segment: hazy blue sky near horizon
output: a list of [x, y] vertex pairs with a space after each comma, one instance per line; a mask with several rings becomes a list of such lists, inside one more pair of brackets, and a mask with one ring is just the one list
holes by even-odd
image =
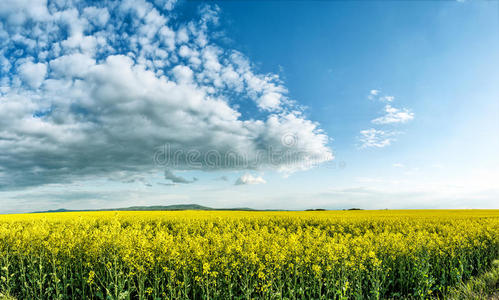
[[[205, 206], [296, 209], [317, 208], [499, 208], [499, 1], [151, 1], [5, 1], [0, 6], [0, 212], [22, 212], [62, 208], [77, 209], [197, 203]], [[210, 161], [214, 154], [224, 158], [229, 151], [247, 159], [246, 163]], [[172, 165], [158, 163], [158, 153], [167, 155]], [[192, 159], [171, 154], [176, 151], [196, 153]]]

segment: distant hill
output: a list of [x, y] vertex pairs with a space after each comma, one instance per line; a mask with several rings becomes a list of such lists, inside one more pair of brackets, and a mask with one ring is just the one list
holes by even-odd
[[196, 204], [176, 204], [178, 205], [156, 206], [134, 206], [122, 208], [98, 209], [72, 210], [62, 208], [54, 210], [40, 211], [36, 211], [32, 213], [46, 213], [69, 212], [74, 212], [97, 211], [170, 211], [193, 210], [217, 210], [240, 211], [255, 211], [254, 209], [245, 207], [239, 208], [213, 208], [200, 205]]
[[153, 211], [160, 210], [158, 211], [165, 210], [213, 210], [213, 208], [208, 207], [196, 204], [177, 204], [179, 205], [157, 206], [134, 206], [123, 208], [110, 209], [108, 210], [115, 211], [143, 211], [141, 210]]

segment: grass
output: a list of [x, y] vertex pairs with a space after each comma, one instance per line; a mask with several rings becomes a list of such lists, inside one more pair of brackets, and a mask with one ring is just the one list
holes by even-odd
[[[492, 269], [489, 271], [471, 279], [467, 282], [459, 285], [450, 292], [444, 299], [455, 300], [480, 300], [484, 299], [495, 300], [499, 300], [499, 260], [493, 261]], [[0, 293], [0, 300], [16, 300], [16, 298], [11, 296]]]
[[8, 295], [6, 295], [2, 293], [0, 293], [0, 300], [15, 300], [17, 299]]
[[[455, 300], [480, 300], [484, 299], [495, 300], [499, 300], [499, 259], [493, 262], [491, 270], [471, 279], [467, 282], [459, 285], [453, 289], [451, 291], [444, 299]], [[0, 293], [0, 300], [16, 300], [16, 298]]]
[[480, 299], [492, 299], [496, 300], [499, 299], [499, 260], [494, 261], [491, 270], [473, 278], [466, 282], [459, 285], [453, 289], [451, 291], [447, 296], [446, 299], [456, 300], [467, 299], [465, 300]]

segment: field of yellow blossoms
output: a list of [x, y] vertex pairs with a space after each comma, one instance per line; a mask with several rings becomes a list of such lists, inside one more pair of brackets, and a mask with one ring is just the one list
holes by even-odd
[[410, 298], [421, 299], [439, 297], [452, 286], [487, 269], [493, 260], [499, 257], [499, 210], [413, 210], [409, 211], [345, 211], [299, 212], [174, 211], [152, 212], [85, 212], [9, 215], [0, 215], [0, 293], [20, 299], [295, 299], [363, 299]]

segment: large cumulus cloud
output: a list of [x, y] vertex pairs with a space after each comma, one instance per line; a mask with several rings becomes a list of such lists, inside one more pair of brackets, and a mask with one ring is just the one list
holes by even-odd
[[[61, 183], [99, 176], [113, 178], [154, 172], [160, 169], [275, 169], [289, 171], [308, 168], [333, 158], [326, 135], [317, 124], [305, 118], [298, 106], [287, 95], [287, 90], [276, 74], [256, 74], [250, 61], [239, 52], [218, 46], [210, 36], [218, 21], [218, 8], [202, 7], [194, 20], [180, 23], [172, 12], [175, 1], [107, 1], [87, 3], [83, 1], [3, 1], [0, 8], [0, 184], [2, 189], [53, 183]], [[258, 112], [259, 119], [245, 112], [252, 104]]]

